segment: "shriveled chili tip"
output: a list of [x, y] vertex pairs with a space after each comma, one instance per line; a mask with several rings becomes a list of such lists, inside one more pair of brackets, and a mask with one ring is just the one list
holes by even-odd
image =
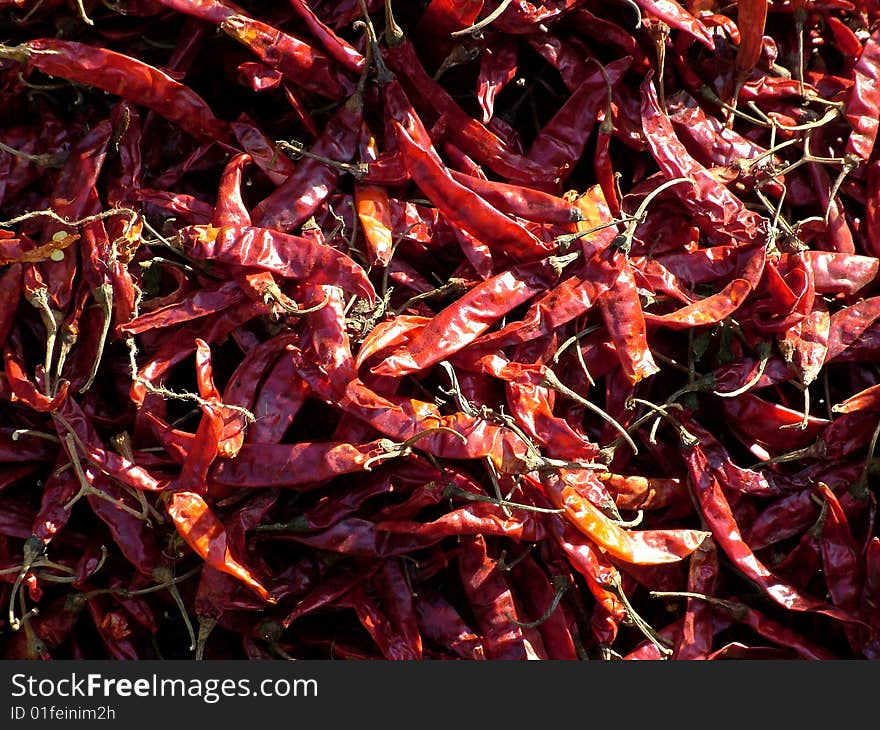
[[209, 565], [233, 576], [250, 588], [265, 602], [271, 604], [277, 601], [246, 566], [230, 553], [227, 543], [227, 534], [224, 527], [201, 496], [193, 492], [182, 490], [171, 494], [167, 506], [168, 513], [181, 536], [193, 550]]

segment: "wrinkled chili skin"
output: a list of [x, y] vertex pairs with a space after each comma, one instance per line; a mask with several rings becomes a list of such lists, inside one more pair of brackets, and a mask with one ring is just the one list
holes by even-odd
[[227, 143], [232, 140], [227, 125], [215, 117], [204, 101], [199, 96], [158, 69], [129, 56], [71, 41], [47, 38], [29, 42], [21, 52], [28, 66], [48, 74], [96, 87], [136, 103], [147, 106], [198, 138]]
[[860, 161], [867, 161], [871, 156], [878, 132], [877, 109], [880, 104], [880, 92], [876, 85], [877, 74], [880, 70], [880, 34], [875, 30], [868, 39], [864, 46], [854, 69], [854, 83], [848, 94], [845, 112], [846, 118], [852, 127], [852, 131], [847, 141], [846, 153], [853, 156]]
[[878, 12], [840, 0], [782, 5], [753, 0], [722, 8], [697, 0], [645, 0], [604, 8], [573, 1], [427, 0], [423, 3], [128, 0], [123, 3], [0, 0], [11, 12], [0, 54], [0, 350], [0, 599], [4, 658], [151, 659], [607, 660], [832, 659], [880, 657], [880, 559], [876, 496], [880, 336], [880, 167], [876, 160]]

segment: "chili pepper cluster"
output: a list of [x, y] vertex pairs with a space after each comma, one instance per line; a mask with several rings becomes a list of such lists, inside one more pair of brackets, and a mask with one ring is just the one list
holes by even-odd
[[880, 659], [880, 540], [875, 522], [880, 421], [880, 163], [875, 147], [880, 111], [880, 6], [873, 0], [612, 0], [248, 1], [202, 0], [2, 0], [0, 9], [0, 344], [0, 655], [6, 658], [425, 659]]

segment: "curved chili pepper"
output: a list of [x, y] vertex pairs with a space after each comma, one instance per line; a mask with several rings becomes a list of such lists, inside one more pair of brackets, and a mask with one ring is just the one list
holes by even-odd
[[487, 128], [461, 109], [450, 94], [427, 74], [411, 42], [405, 39], [402, 43], [383, 49], [383, 57], [391, 69], [406, 86], [406, 94], [399, 93], [393, 89], [397, 82], [393, 81], [385, 85], [386, 101], [391, 117], [402, 123], [406, 117], [400, 113], [410, 105], [402, 106], [389, 95], [392, 90], [396, 96], [404, 98], [409, 95], [428, 122], [432, 124], [431, 116], [444, 116], [449, 127], [457, 130], [456, 144], [479, 164], [484, 165], [507, 180], [518, 184], [531, 185], [532, 181], [545, 179], [548, 174], [546, 169], [512, 150]]
[[851, 614], [832, 607], [819, 600], [804, 595], [775, 576], [755, 555], [743, 539], [728, 502], [715, 478], [711, 473], [705, 456], [699, 446], [690, 446], [684, 455], [688, 470], [689, 481], [703, 519], [711, 531], [713, 539], [742, 573], [759, 586], [773, 599], [788, 610], [817, 612], [848, 623], [856, 620]]
[[672, 190], [676, 196], [689, 210], [702, 229], [710, 236], [721, 233], [746, 242], [762, 239], [765, 223], [761, 216], [745, 208], [744, 204], [714, 178], [705, 168], [694, 160], [678, 139], [669, 118], [662, 110], [649, 75], [642, 84], [642, 122], [652, 155], [668, 179], [687, 177], [691, 186], [675, 185]]
[[[264, 228], [271, 228], [286, 233], [301, 225], [311, 216], [333, 188], [339, 176], [339, 171], [313, 157], [309, 157], [300, 161], [296, 168], [276, 190], [254, 207], [252, 214], [254, 224]], [[363, 111], [360, 96], [355, 94], [329, 119], [320, 136], [308, 151], [312, 154], [347, 164], [357, 152], [357, 142], [360, 135]]]
[[27, 64], [28, 68], [36, 69], [47, 74], [101, 89], [139, 105], [146, 106], [197, 138], [231, 144], [231, 136], [227, 124], [216, 117], [201, 97], [160, 70], [133, 57], [105, 49], [67, 40], [45, 38], [30, 41], [2, 54]]
[[875, 30], [864, 44], [861, 54], [853, 70], [853, 85], [848, 94], [844, 114], [853, 130], [848, 138], [845, 153], [853, 156], [860, 161], [867, 161], [871, 156], [878, 133], [878, 123], [876, 111], [880, 103], [880, 93], [875, 82], [880, 68], [880, 31]]
[[536, 222], [565, 224], [580, 221], [582, 217], [578, 209], [563, 199], [532, 188], [487, 180], [451, 170], [450, 171], [452, 178], [476, 193], [488, 203], [512, 215]]
[[253, 590], [265, 603], [273, 604], [276, 600], [238, 559], [230, 553], [227, 543], [227, 534], [224, 527], [201, 496], [193, 492], [181, 490], [172, 494], [167, 505], [167, 510], [178, 532], [191, 548], [209, 565], [234, 577]]
[[463, 348], [483, 332], [496, 320], [536, 294], [550, 288], [559, 275], [554, 261], [550, 259], [528, 264], [521, 264], [474, 287], [461, 298], [438, 314], [403, 347], [393, 353], [371, 371], [376, 374], [397, 376], [422, 370]]
[[278, 152], [273, 141], [266, 137], [248, 116], [244, 113], [231, 123], [231, 129], [239, 144], [267, 176], [274, 185], [281, 186], [297, 168], [289, 157]]
[[371, 303], [375, 301], [375, 290], [362, 268], [344, 254], [328, 246], [314, 243], [305, 238], [257, 227], [225, 226], [221, 228], [190, 226], [180, 232], [184, 252], [193, 258], [217, 261], [221, 263], [270, 271], [286, 278], [307, 279], [313, 283], [336, 285], [364, 297]]
[[513, 594], [507, 580], [488, 556], [485, 541], [480, 535], [464, 537], [458, 559], [458, 566], [463, 588], [477, 621], [487, 660], [523, 660], [539, 658], [539, 652], [543, 655], [543, 647], [534, 645], [516, 622], [519, 615]]
[[409, 130], [394, 120], [392, 125], [408, 171], [414, 181], [447, 218], [451, 222], [498, 251], [515, 260], [532, 260], [551, 253], [548, 247], [522, 226], [502, 214], [474, 192], [457, 182], [443, 164], [428, 140], [424, 127], [410, 125]]
[[632, 63], [632, 58], [625, 57], [592, 72], [578, 86], [547, 124], [542, 128], [529, 148], [527, 158], [553, 174], [551, 178], [558, 186], [565, 182], [582, 155], [589, 135], [597, 120], [597, 110], [602, 108], [613, 88], [619, 83]]
[[173, 303], [158, 307], [130, 320], [120, 326], [120, 332], [128, 334], [141, 334], [148, 331], [184, 323], [222, 311], [244, 300], [245, 295], [236, 282], [226, 281], [214, 286], [209, 286], [201, 288]]
[[541, 483], [544, 492], [556, 508], [564, 509], [567, 519], [579, 530], [611, 555], [625, 562], [644, 565], [653, 565], [676, 562], [694, 552], [709, 533], [698, 530], [657, 530], [629, 531], [617, 525], [558, 476], [550, 475], [542, 478]]
[[828, 508], [822, 524], [821, 545], [824, 578], [833, 604], [849, 611], [858, 612], [864, 579], [862, 559], [849, 525], [846, 515], [836, 495], [827, 485], [819, 483], [814, 490], [824, 501]]
[[482, 660], [486, 658], [481, 639], [464, 621], [458, 611], [439, 593], [420, 590], [415, 599], [415, 608], [421, 634], [429, 642], [441, 647], [462, 659], [475, 660]]
[[506, 517], [499, 506], [478, 502], [449, 512], [430, 522], [398, 521], [383, 521], [376, 524], [376, 530], [413, 535], [426, 538], [444, 538], [450, 536], [475, 535], [507, 537], [520, 542], [539, 542], [546, 535], [539, 521], [526, 515], [520, 518]]
[[288, 0], [294, 10], [304, 22], [312, 34], [321, 42], [328, 54], [343, 66], [353, 73], [361, 73], [365, 62], [361, 53], [322, 22], [304, 0]]
[[273, 68], [277, 68], [291, 83], [318, 94], [335, 99], [351, 94], [354, 88], [353, 82], [336, 68], [329, 58], [298, 38], [246, 15], [231, 15], [222, 19], [218, 26], [228, 35], [250, 48], [262, 62]]

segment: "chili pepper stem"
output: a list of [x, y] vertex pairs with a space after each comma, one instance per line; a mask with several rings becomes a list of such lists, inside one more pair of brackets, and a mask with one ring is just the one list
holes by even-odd
[[476, 47], [467, 47], [460, 43], [453, 48], [440, 65], [432, 77], [434, 81], [439, 81], [448, 70], [457, 66], [468, 63], [476, 59], [479, 55], [480, 49]]
[[625, 608], [630, 619], [635, 627], [639, 629], [642, 633], [656, 648], [663, 656], [671, 656], [673, 653], [670, 642], [659, 634], [636, 612], [625, 593], [622, 587], [619, 574], [616, 574], [613, 582], [611, 586], [612, 591]]
[[453, 495], [469, 501], [484, 502], [511, 509], [515, 509], [530, 512], [552, 514], [564, 513], [566, 509], [546, 508], [515, 502], [499, 497], [497, 498], [479, 494], [465, 490], [453, 484], [447, 484], [444, 488], [444, 497]]
[[804, 27], [807, 16], [806, 8], [798, 7], [795, 11], [795, 31], [797, 39], [796, 78], [798, 83], [799, 93], [802, 98], [805, 97], [804, 74]]
[[638, 454], [638, 448], [626, 429], [616, 420], [612, 416], [602, 409], [581, 396], [563, 384], [551, 369], [547, 368], [542, 383], [543, 386], [550, 387], [560, 393], [574, 400], [581, 405], [587, 408], [607, 422], [619, 432], [624, 440], [630, 447], [634, 454]]
[[[479, 36], [481, 30], [489, 25], [503, 14], [511, 4], [512, 0], [502, 0], [494, 10], [481, 20], [470, 26], [450, 33], [450, 37], [459, 37], [465, 35], [471, 35], [475, 37]], [[386, 5], [390, 4], [390, 0], [386, 0]]]
[[256, 418], [252, 412], [245, 408], [240, 406], [225, 404], [206, 400], [194, 393], [186, 391], [173, 391], [168, 389], [163, 386], [156, 386], [138, 374], [135, 379], [137, 383], [143, 386], [150, 394], [160, 395], [166, 398], [195, 402], [201, 406], [212, 407], [219, 407], [236, 412], [243, 416], [249, 424], [256, 421]]
[[488, 456], [483, 459], [486, 465], [486, 470], [489, 474], [489, 479], [492, 483], [492, 488], [495, 493], [495, 497], [500, 505], [505, 517], [510, 517], [511, 513], [509, 508], [502, 504], [507, 501], [501, 491], [501, 485], [498, 479], [498, 473], [495, 469], [495, 465], [493, 464], [491, 459]]
[[456, 296], [466, 292], [465, 280], [458, 278], [450, 278], [445, 284], [430, 291], [421, 293], [410, 298], [401, 305], [389, 312], [392, 316], [397, 316], [414, 304], [434, 297], [449, 294]]
[[190, 641], [189, 651], [195, 651], [197, 644], [197, 638], [190, 619], [187, 612], [185, 604], [177, 586], [172, 580], [167, 585], [168, 591], [178, 608], [185, 625]]
[[[23, 549], [22, 564], [15, 581], [11, 589], [8, 613], [10, 627], [13, 631], [17, 631], [21, 625], [20, 620], [16, 619], [14, 613], [15, 605], [15, 601], [20, 591], [22, 582], [37, 560], [43, 552], [45, 545], [42, 540], [32, 535], [24, 544]], [[24, 604], [22, 595], [22, 612], [24, 616]]]
[[35, 154], [26, 153], [9, 146], [0, 141], [0, 150], [16, 157], [33, 163], [43, 167], [61, 167], [68, 157], [68, 153], [63, 151], [53, 153]]
[[689, 598], [701, 600], [723, 607], [734, 612], [740, 607], [738, 603], [696, 592], [686, 591], [655, 591], [651, 590], [648, 595], [657, 598], [670, 598], [674, 597], [681, 598]]
[[17, 429], [12, 432], [11, 437], [13, 441], [17, 441], [23, 436], [30, 436], [36, 438], [40, 438], [51, 442], [60, 444], [61, 442], [57, 435], [51, 433], [30, 429]]
[[551, 579], [551, 584], [555, 590], [554, 595], [548, 607], [542, 615], [536, 620], [529, 622], [522, 622], [518, 620], [510, 614], [506, 612], [506, 618], [519, 627], [529, 629], [536, 628], [547, 621], [557, 608], [563, 596], [571, 585], [570, 580], [565, 576], [556, 576]]
[[198, 630], [194, 660], [199, 661], [204, 660], [204, 653], [209, 636], [218, 623], [218, 619], [210, 616], [198, 616]]
[[113, 287], [109, 284], [102, 284], [97, 289], [95, 293], [95, 297], [102, 311], [103, 319], [96, 352], [89, 375], [85, 383], [79, 390], [80, 393], [86, 393], [92, 385], [97, 374], [99, 368], [112, 319], [113, 299]]
[[880, 419], [874, 430], [869, 444], [868, 453], [860, 474], [859, 478], [850, 488], [850, 494], [855, 497], [861, 499], [866, 499], [869, 495], [869, 491], [867, 486], [870, 467], [873, 461], [878, 438], [880, 438]]
[[0, 44], [0, 59], [11, 60], [24, 65], [27, 61], [30, 55], [28, 48], [24, 44], [16, 46], [8, 46], [4, 44]]
[[[375, 64], [377, 73], [377, 80], [381, 86], [388, 83], [394, 78], [394, 74], [387, 68], [381, 53], [375, 28], [370, 17], [368, 8], [365, 0], [359, 0], [363, 21], [367, 30], [368, 44], [370, 51], [371, 61]], [[390, 10], [386, 6], [386, 18]], [[365, 68], [369, 67], [369, 63], [365, 63]], [[400, 31], [401, 41], [403, 36], [402, 31]], [[386, 36], [386, 42], [388, 42], [387, 35]], [[386, 28], [386, 35], [388, 31]]]
[[75, 5], [78, 15], [83, 22], [88, 25], [94, 26], [94, 21], [88, 16], [84, 6], [83, 0], [75, 0]]
[[405, 39], [404, 32], [396, 22], [393, 12], [392, 4], [392, 0], [385, 0], [384, 4], [385, 18], [386, 23], [385, 32], [385, 40], [388, 45], [392, 47], [397, 46], [403, 43]]
[[279, 139], [276, 143], [276, 148], [286, 150], [292, 153], [294, 158], [303, 157], [308, 157], [340, 171], [349, 173], [357, 179], [360, 180], [368, 173], [368, 166], [364, 163], [348, 163], [328, 158], [311, 152], [306, 149], [304, 145], [295, 141], [290, 142]]
[[685, 182], [689, 183], [693, 186], [693, 181], [686, 177], [679, 177], [667, 181], [657, 187], [648, 194], [629, 219], [625, 231], [615, 241], [614, 245], [626, 252], [630, 250], [635, 233], [638, 225], [644, 221], [648, 207], [653, 200], [663, 192], [673, 186]]
[[678, 431], [680, 439], [685, 446], [692, 446], [699, 443], [699, 439], [692, 434], [676, 419], [668, 412], [667, 407], [657, 405], [649, 401], [640, 398], [632, 397], [629, 400], [630, 403], [643, 405], [655, 412], [662, 418], [668, 421]]
[[52, 366], [58, 326], [55, 312], [50, 308], [48, 291], [45, 287], [34, 290], [27, 298], [30, 304], [38, 310], [42, 322], [46, 331], [46, 343], [44, 363], [45, 383], [45, 395], [50, 396], [52, 392]]
[[657, 86], [660, 105], [663, 110], [666, 111], [665, 82], [665, 72], [666, 42], [668, 38], [670, 30], [669, 26], [662, 21], [658, 21], [656, 25], [652, 25], [650, 28], [657, 56], [657, 78], [656, 82]]
[[765, 460], [754, 463], [750, 468], [755, 469], [778, 463], [783, 463], [797, 460], [801, 458], [824, 458], [825, 452], [825, 443], [820, 440], [809, 446], [799, 449]]
[[109, 217], [125, 213], [130, 214], [132, 218], [132, 222], [139, 216], [138, 212], [131, 208], [123, 207], [113, 207], [99, 213], [74, 220], [70, 220], [61, 216], [53, 210], [49, 209], [43, 209], [28, 212], [4, 221], [0, 221], [0, 227], [9, 227], [28, 220], [39, 217], [46, 217], [50, 218], [64, 226], [74, 227], [83, 225], [105, 219]]
[[500, 570], [508, 572], [528, 557], [537, 545], [536, 543], [531, 543], [521, 554], [516, 556], [512, 561], [507, 561], [506, 557], [507, 553], [505, 549], [502, 549], [496, 562], [496, 567]]
[[844, 180], [857, 165], [845, 157], [842, 168], [835, 180], [830, 191], [823, 219], [826, 226], [828, 226], [832, 207], [838, 192]]

